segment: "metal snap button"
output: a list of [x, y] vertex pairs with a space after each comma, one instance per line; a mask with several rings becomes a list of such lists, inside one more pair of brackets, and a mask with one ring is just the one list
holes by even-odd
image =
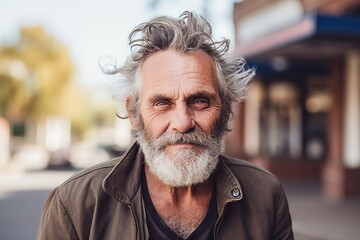
[[240, 193], [240, 190], [236, 188], [232, 190], [232, 196], [235, 197], [239, 197]]

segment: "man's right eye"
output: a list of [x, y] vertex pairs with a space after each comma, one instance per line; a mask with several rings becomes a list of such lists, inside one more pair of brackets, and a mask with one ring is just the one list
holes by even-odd
[[169, 106], [169, 102], [168, 102], [164, 100], [160, 100], [162, 101], [158, 101], [154, 103], [154, 107], [159, 109], [163, 109], [168, 107]]
[[168, 103], [164, 101], [159, 101], [154, 104], [156, 106], [161, 106], [169, 104]]

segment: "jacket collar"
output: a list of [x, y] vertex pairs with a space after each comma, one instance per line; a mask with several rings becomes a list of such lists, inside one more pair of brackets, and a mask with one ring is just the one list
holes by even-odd
[[119, 201], [125, 204], [129, 205], [138, 191], [140, 186], [141, 180], [141, 175], [143, 167], [143, 163], [141, 153], [139, 146], [135, 141], [123, 156], [119, 158], [119, 162], [115, 166], [104, 180], [102, 184], [104, 191]]
[[[125, 204], [131, 204], [140, 187], [142, 170], [143, 170], [143, 157], [139, 145], [135, 142], [122, 157], [120, 157], [119, 161], [104, 180], [103, 183], [103, 190], [119, 201]], [[241, 200], [243, 196], [241, 185], [233, 172], [225, 163], [226, 157], [222, 156], [219, 156], [219, 163], [214, 173], [215, 177], [217, 198], [218, 212], [222, 213], [227, 203]]]
[[216, 170], [215, 171], [215, 176], [217, 199], [217, 203], [219, 216], [221, 215], [227, 203], [238, 201], [243, 198], [243, 192], [240, 183], [237, 178], [233, 172], [225, 162], [227, 158], [221, 155], [219, 157], [219, 162]]

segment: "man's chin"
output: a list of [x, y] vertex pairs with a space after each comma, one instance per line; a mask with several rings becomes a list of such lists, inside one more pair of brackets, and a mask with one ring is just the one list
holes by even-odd
[[151, 155], [154, 157], [149, 157], [147, 158], [145, 153], [145, 161], [152, 173], [161, 181], [167, 185], [175, 187], [180, 187], [189, 186], [201, 183], [207, 180], [207, 179], [214, 170], [218, 162], [218, 158], [209, 153], [211, 151], [204, 148], [199, 149], [197, 154], [192, 147], [188, 148], [188, 146], [181, 148], [177, 146], [173, 148], [166, 148], [167, 151], [163, 150]]
[[163, 150], [163, 152], [167, 155], [176, 155], [180, 153], [182, 152], [180, 151], [190, 151], [196, 154], [196, 155], [201, 154], [204, 150], [204, 148], [202, 146], [194, 144], [188, 144], [182, 143], [180, 144], [174, 144], [166, 146]]

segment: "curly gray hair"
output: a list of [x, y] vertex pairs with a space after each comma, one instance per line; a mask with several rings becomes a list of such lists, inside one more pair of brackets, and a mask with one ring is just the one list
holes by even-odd
[[119, 101], [122, 107], [125, 107], [127, 97], [132, 96], [135, 100], [130, 109], [136, 113], [139, 100], [139, 90], [141, 86], [140, 70], [143, 62], [153, 53], [170, 49], [174, 50], [180, 53], [187, 53], [202, 50], [209, 54], [215, 61], [217, 77], [219, 82], [220, 94], [222, 105], [222, 125], [227, 127], [228, 120], [232, 114], [232, 106], [244, 99], [247, 91], [247, 87], [249, 82], [255, 73], [254, 69], [245, 69], [246, 61], [242, 58], [231, 58], [224, 55], [228, 50], [230, 41], [227, 38], [220, 41], [215, 41], [212, 36], [212, 30], [210, 25], [205, 19], [193, 12], [186, 11], [180, 15], [178, 19], [166, 16], [158, 17], [137, 26], [133, 29], [129, 36], [129, 45], [131, 49], [131, 53], [123, 66], [108, 71], [102, 70], [109, 74], [120, 74], [121, 78], [117, 83], [116, 91], [114, 98]]

